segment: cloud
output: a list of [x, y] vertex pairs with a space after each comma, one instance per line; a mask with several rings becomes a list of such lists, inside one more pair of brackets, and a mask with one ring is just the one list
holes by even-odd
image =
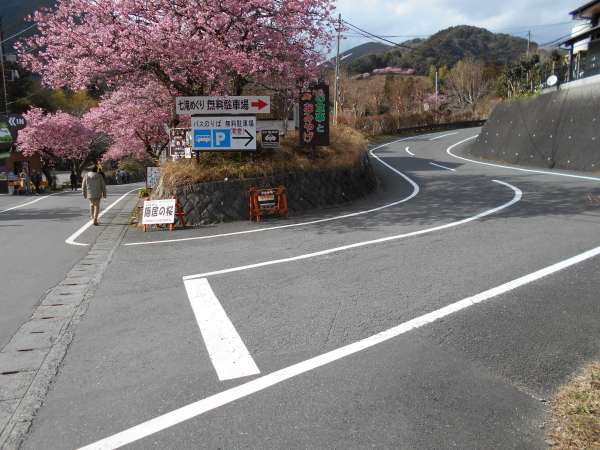
[[[376, 0], [339, 0], [335, 3], [337, 8], [336, 15], [341, 14], [343, 20], [371, 33], [381, 36], [392, 36], [388, 40], [399, 43], [414, 37], [426, 37], [452, 26], [469, 25], [487, 29], [493, 32], [504, 33], [526, 38], [529, 30], [532, 34], [532, 40], [540, 45], [570, 34], [571, 28], [576, 22], [571, 20], [569, 12], [584, 4], [585, 0], [564, 0], [558, 4], [553, 4], [545, 0], [506, 0], [502, 2], [487, 2], [479, 0], [408, 0], [404, 1]], [[346, 41], [342, 43], [342, 47], [347, 49], [370, 40], [349, 31]]]

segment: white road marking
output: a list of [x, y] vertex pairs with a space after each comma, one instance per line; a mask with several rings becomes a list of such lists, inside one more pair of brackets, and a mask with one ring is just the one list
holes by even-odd
[[0, 213], [2, 213], [19, 208], [32, 204], [49, 197], [52, 196], [60, 194], [59, 192], [57, 193], [51, 194], [38, 198], [27, 203], [22, 204], [8, 208], [4, 210], [1, 210]]
[[435, 227], [399, 235], [391, 236], [374, 240], [361, 242], [357, 243], [293, 257], [242, 266], [200, 274], [185, 276], [182, 278], [185, 280], [200, 278], [256, 268], [307, 259], [356, 248], [396, 240], [403, 238], [427, 233], [461, 225], [494, 213], [510, 206], [520, 200], [522, 196], [522, 192], [517, 188], [507, 183], [496, 180], [491, 180], [497, 183], [504, 185], [512, 189], [515, 193], [512, 200], [500, 206], [471, 217], [455, 222]]
[[207, 279], [203, 278], [192, 280], [184, 281], [187, 293], [212, 362], [218, 376], [221, 381], [259, 374], [260, 372], [238, 333], [215, 295]]
[[413, 156], [415, 155], [413, 153], [409, 151], [409, 147], [406, 147], [406, 152]]
[[455, 133], [451, 133], [439, 136], [429, 139], [430, 141], [433, 140], [439, 139], [445, 137], [458, 134], [458, 132], [453, 132]]
[[220, 407], [248, 396], [292, 378], [308, 372], [378, 344], [412, 330], [434, 322], [439, 319], [517, 288], [594, 257], [600, 254], [600, 246], [591, 250], [476, 295], [459, 301], [352, 344], [337, 349], [264, 376], [180, 408], [81, 448], [80, 450], [112, 450], [139, 440]]
[[[88, 222], [76, 232], [64, 241], [68, 244], [80, 246], [87, 246], [91, 244], [78, 243], [74, 241], [80, 235], [88, 228], [93, 224], [93, 220], [91, 220]], [[139, 189], [135, 189], [128, 192], [116, 200], [103, 210], [98, 216], [100, 218], [114, 206], [124, 198], [132, 192], [139, 191]]]
[[370, 154], [380, 162], [402, 177], [413, 186], [413, 192], [407, 197], [401, 200], [376, 208], [364, 211], [329, 218], [306, 222], [278, 226], [265, 228], [248, 230], [223, 234], [206, 236], [172, 239], [158, 241], [140, 242], [123, 244], [126, 246], [158, 244], [165, 243], [180, 242], [194, 240], [210, 239], [238, 235], [277, 230], [294, 227], [310, 225], [320, 223], [347, 218], [374, 212], [394, 206], [408, 201], [417, 195], [419, 191], [418, 185], [402, 173], [383, 161], [372, 152], [378, 149], [397, 142], [414, 138], [409, 137], [378, 146], [370, 151]]
[[432, 162], [429, 162], [430, 164], [447, 170], [456, 171], [456, 169], [449, 168], [444, 166], [439, 165]]
[[447, 153], [451, 156], [469, 162], [507, 169], [535, 173], [567, 177], [583, 179], [595, 181], [600, 181], [600, 178], [578, 175], [560, 173], [556, 172], [552, 172], [530, 169], [526, 169], [517, 167], [513, 167], [474, 160], [458, 156], [450, 152], [451, 149], [471, 139], [478, 137], [478, 135], [475, 135], [459, 142], [451, 146], [447, 149]]

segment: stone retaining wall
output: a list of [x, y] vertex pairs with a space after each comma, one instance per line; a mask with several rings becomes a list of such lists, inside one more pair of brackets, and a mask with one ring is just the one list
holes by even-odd
[[470, 151], [471, 155], [489, 160], [527, 166], [595, 172], [600, 171], [600, 74], [597, 81], [584, 86], [550, 92], [534, 98], [506, 101], [497, 105]]
[[160, 179], [151, 196], [151, 199], [163, 199], [175, 196], [179, 198], [187, 221], [191, 225], [200, 225], [249, 220], [249, 201], [247, 194], [250, 188], [265, 188], [285, 186], [288, 193], [288, 207], [291, 214], [326, 208], [362, 199], [374, 193], [377, 187], [377, 181], [372, 169], [367, 153], [364, 153], [360, 160], [351, 168], [281, 174], [269, 177], [206, 183], [174, 188], [164, 187]]

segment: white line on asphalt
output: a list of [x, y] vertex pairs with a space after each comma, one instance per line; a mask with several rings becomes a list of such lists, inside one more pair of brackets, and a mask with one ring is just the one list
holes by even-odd
[[444, 166], [439, 165], [432, 162], [429, 162], [430, 164], [447, 170], [456, 171], [456, 169], [449, 168]]
[[399, 235], [391, 236], [374, 240], [361, 242], [308, 254], [301, 255], [293, 257], [242, 266], [211, 272], [186, 276], [182, 278], [185, 280], [200, 278], [256, 268], [306, 259], [312, 258], [360, 247], [396, 240], [403, 238], [427, 233], [461, 225], [494, 213], [510, 206], [520, 200], [522, 196], [522, 192], [517, 188], [507, 183], [496, 180], [491, 180], [497, 183], [504, 185], [512, 189], [515, 194], [512, 200], [500, 206], [471, 217], [455, 222], [435, 227]]
[[406, 147], [406, 152], [413, 156], [415, 155], [413, 153], [409, 151], [409, 147]]
[[408, 201], [418, 194], [419, 190], [418, 185], [402, 173], [383, 161], [372, 152], [378, 149], [394, 143], [415, 138], [413, 137], [405, 138], [381, 145], [371, 150], [370, 153], [376, 159], [409, 182], [413, 187], [413, 192], [407, 197], [401, 200], [376, 208], [365, 211], [343, 215], [325, 219], [278, 226], [265, 228], [248, 230], [223, 234], [206, 236], [172, 239], [158, 241], [140, 242], [123, 244], [126, 246], [143, 245], [178, 242], [194, 240], [210, 239], [238, 235], [283, 229], [293, 227], [304, 226], [352, 217], [374, 212], [400, 204]]
[[439, 139], [445, 137], [458, 134], [458, 132], [453, 132], [455, 133], [451, 133], [439, 136], [429, 139], [430, 141], [433, 140]]
[[337, 349], [264, 376], [198, 401], [133, 427], [84, 447], [79, 450], [113, 450], [151, 435], [225, 405], [278, 384], [282, 382], [376, 345], [414, 329], [419, 328], [451, 314], [515, 289], [529, 283], [594, 257], [600, 254], [600, 246], [591, 250], [476, 295], [459, 301], [352, 344]]
[[[76, 232], [64, 241], [68, 244], [80, 246], [87, 246], [91, 244], [78, 243], [74, 241], [80, 235], [88, 228], [94, 223], [91, 219], [89, 222], [88, 222]], [[128, 192], [116, 200], [107, 207], [100, 213], [98, 217], [100, 218], [114, 206], [124, 198], [132, 192], [139, 191], [139, 189], [135, 189]]]
[[478, 135], [475, 135], [459, 142], [451, 146], [447, 149], [447, 153], [452, 156], [459, 159], [469, 162], [502, 168], [533, 173], [537, 173], [541, 174], [561, 176], [575, 178], [584, 179], [596, 181], [600, 181], [600, 178], [586, 176], [544, 171], [531, 169], [527, 169], [496, 164], [488, 163], [480, 161], [469, 159], [462, 157], [456, 155], [450, 152], [451, 149], [471, 139], [478, 137]]
[[259, 370], [225, 311], [215, 295], [207, 279], [203, 278], [193, 280], [183, 281], [193, 310], [207, 348], [209, 355], [220, 381], [229, 380], [247, 376], [259, 374]]
[[61, 193], [56, 193], [52, 194], [46, 195], [45, 196], [38, 198], [27, 203], [22, 204], [0, 211], [0, 213], [2, 213], [15, 209], [26, 206], [32, 204], [49, 197], [52, 196], [60, 194]]

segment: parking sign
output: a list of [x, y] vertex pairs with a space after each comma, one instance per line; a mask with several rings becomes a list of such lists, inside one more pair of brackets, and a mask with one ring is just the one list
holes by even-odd
[[198, 151], [256, 151], [256, 121], [255, 116], [207, 116], [205, 117], [192, 117], [192, 121], [191, 125], [193, 138], [193, 145], [192, 149]]

